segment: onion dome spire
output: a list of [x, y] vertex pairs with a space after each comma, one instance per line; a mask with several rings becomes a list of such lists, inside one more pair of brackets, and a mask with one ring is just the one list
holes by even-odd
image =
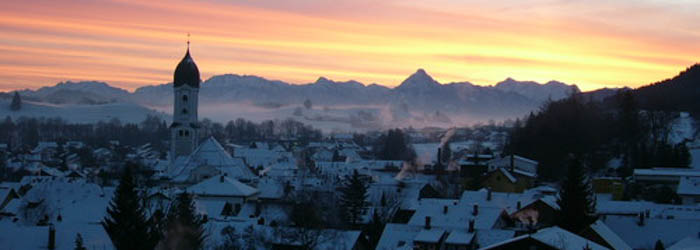
[[174, 87], [178, 87], [186, 84], [190, 86], [195, 88], [199, 88], [200, 81], [200, 76], [198, 68], [196, 64], [192, 58], [189, 51], [189, 46], [190, 42], [188, 33], [187, 50], [185, 55], [182, 60], [178, 64], [174, 73], [174, 78], [173, 83]]

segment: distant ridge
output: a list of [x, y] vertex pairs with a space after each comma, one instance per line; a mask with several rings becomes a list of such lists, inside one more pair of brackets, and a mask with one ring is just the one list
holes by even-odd
[[653, 83], [639, 88], [633, 92], [641, 107], [646, 109], [678, 111], [689, 111], [700, 115], [700, 64], [696, 63], [672, 78]]
[[[498, 117], [520, 116], [538, 107], [544, 100], [565, 98], [567, 93], [580, 91], [576, 86], [553, 81], [543, 84], [529, 81], [521, 82], [509, 78], [495, 86], [480, 86], [467, 82], [457, 82], [442, 84], [434, 79], [423, 69], [418, 69], [395, 88], [390, 88], [375, 84], [368, 85], [355, 81], [336, 81], [320, 76], [315, 82], [306, 84], [290, 84], [282, 81], [270, 80], [258, 76], [230, 74], [216, 75], [203, 82], [201, 86], [199, 100], [202, 105], [241, 103], [281, 107], [299, 104], [309, 98], [314, 104], [326, 106], [349, 105], [386, 105], [395, 110], [399, 108], [414, 112], [453, 114], [474, 114]], [[19, 92], [31, 100], [59, 104], [98, 104], [119, 102], [136, 104], [153, 107], [165, 107], [172, 104], [172, 83], [140, 87], [132, 93], [122, 89], [113, 87], [103, 82], [89, 81], [87, 82], [63, 82], [51, 87], [43, 87], [35, 91], [27, 90]]]

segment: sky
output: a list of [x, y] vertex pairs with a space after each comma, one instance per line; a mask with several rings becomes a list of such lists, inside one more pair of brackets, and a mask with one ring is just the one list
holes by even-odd
[[421, 67], [441, 83], [468, 81], [480, 85], [492, 85], [507, 78], [543, 82], [555, 80], [577, 85], [583, 90], [624, 86], [635, 87], [672, 77], [700, 59], [700, 1], [692, 0], [594, 0], [584, 1], [562, 0], [436, 0], [424, 1], [398, 0], [213, 0], [193, 1], [83, 0], [0, 1], [0, 91], [50, 86], [62, 81], [98, 80], [129, 90], [144, 86], [171, 82], [173, 70], [186, 51], [187, 33], [191, 34], [191, 53], [199, 67], [203, 81], [214, 75], [230, 73], [252, 75], [299, 84], [313, 82], [321, 76], [338, 81], [356, 80], [366, 84], [374, 83], [393, 87]]

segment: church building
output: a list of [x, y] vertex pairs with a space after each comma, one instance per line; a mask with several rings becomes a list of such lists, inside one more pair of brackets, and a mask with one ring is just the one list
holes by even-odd
[[184, 57], [177, 66], [175, 71], [173, 84], [174, 90], [173, 121], [170, 127], [171, 133], [171, 161], [175, 161], [178, 157], [189, 156], [194, 150], [198, 144], [198, 136], [197, 131], [199, 127], [198, 122], [198, 93], [201, 80], [198, 68], [194, 61], [190, 55], [188, 41], [188, 46], [187, 51]]
[[256, 177], [241, 159], [231, 157], [229, 153], [212, 137], [205, 140], [200, 145], [198, 131], [199, 127], [198, 120], [198, 94], [201, 81], [198, 68], [191, 56], [188, 42], [187, 52], [175, 69], [173, 83], [174, 96], [173, 115], [173, 120], [170, 127], [171, 133], [170, 166], [167, 173], [171, 183], [185, 186], [195, 184], [220, 175], [246, 182], [252, 181]]

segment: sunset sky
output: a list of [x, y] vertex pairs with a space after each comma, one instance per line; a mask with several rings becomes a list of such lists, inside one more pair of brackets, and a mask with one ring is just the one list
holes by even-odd
[[349, 80], [395, 86], [418, 68], [423, 68], [439, 82], [466, 81], [482, 85], [492, 85], [508, 77], [543, 82], [554, 80], [577, 84], [583, 91], [604, 87], [637, 86], [671, 77], [700, 59], [700, 1], [694, 0], [592, 0], [586, 1], [558, 0], [432, 0], [428, 1], [388, 0], [315, 0], [173, 1], [163, 2], [136, 0], [74, 1], [46, 0], [0, 1], [0, 91], [48, 86], [61, 81], [97, 80], [130, 90], [142, 86], [171, 82], [174, 68], [186, 50], [187, 32], [191, 33], [191, 51], [205, 80], [214, 75], [229, 73], [254, 75], [296, 83], [309, 83], [322, 76], [335, 80]]

